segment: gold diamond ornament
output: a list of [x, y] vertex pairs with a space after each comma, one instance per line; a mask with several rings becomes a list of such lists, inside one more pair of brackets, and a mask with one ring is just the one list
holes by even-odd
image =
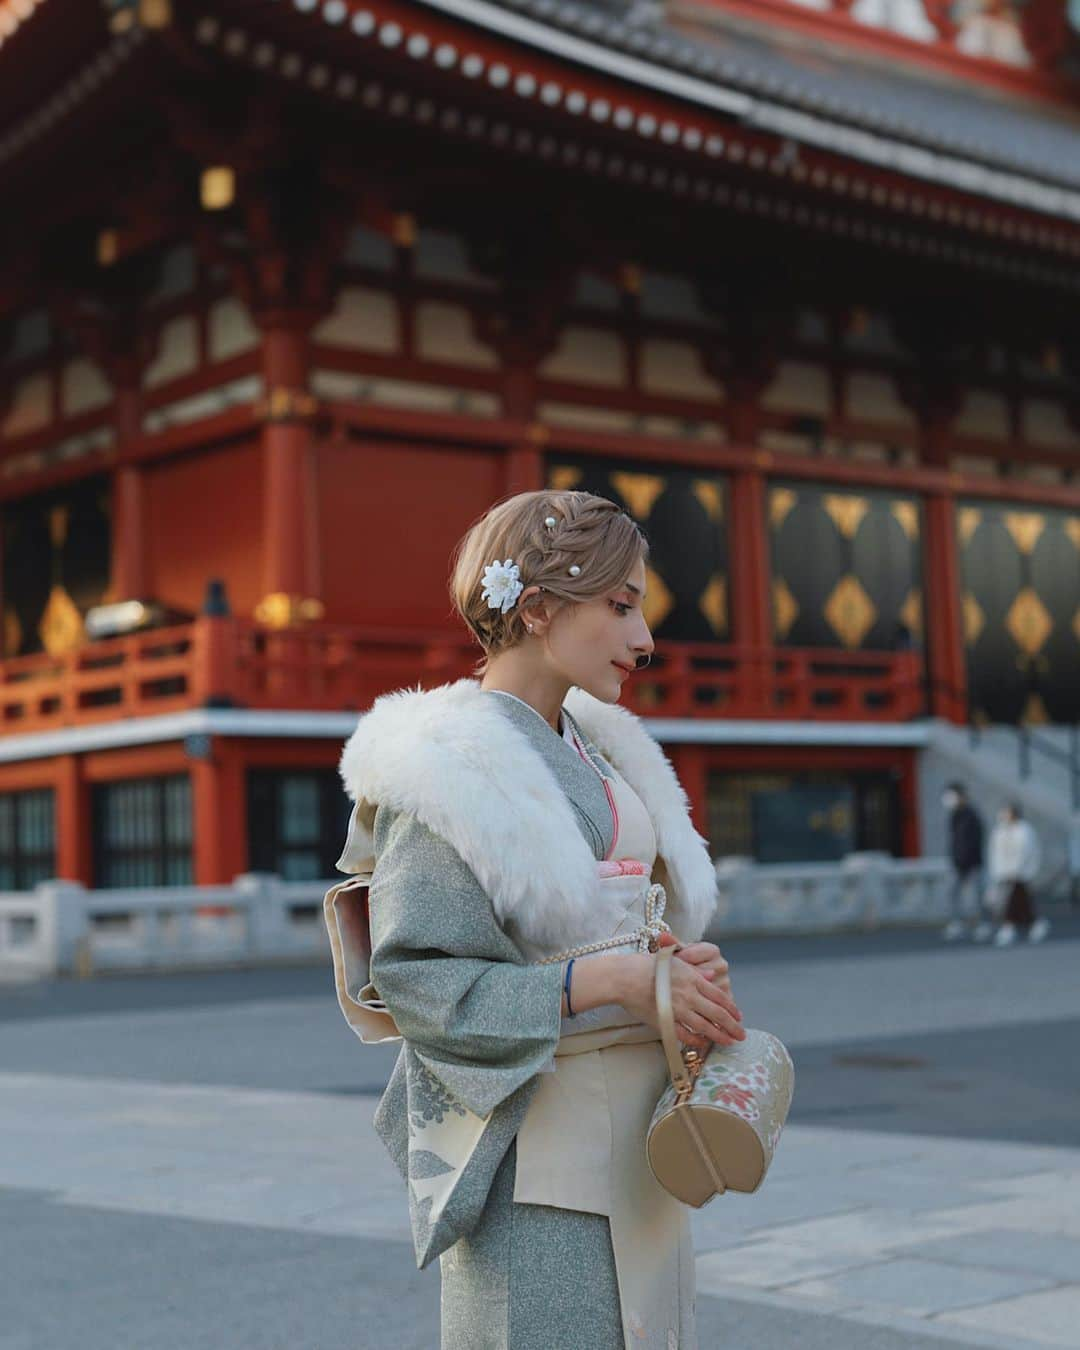
[[845, 494], [826, 494], [822, 502], [827, 513], [833, 521], [839, 531], [847, 538], [853, 538], [869, 509], [869, 503], [866, 499]]
[[639, 521], [645, 521], [651, 512], [657, 498], [666, 487], [666, 479], [661, 476], [621, 471], [614, 471], [610, 476], [613, 487], [630, 505], [631, 514]]
[[825, 617], [846, 647], [853, 649], [860, 647], [866, 635], [872, 627], [877, 616], [876, 608], [856, 576], [847, 573], [837, 584], [824, 607]]
[[913, 634], [921, 634], [923, 625], [922, 606], [922, 596], [917, 588], [912, 588], [909, 593], [899, 611], [899, 616], [901, 620]]
[[783, 523], [787, 516], [797, 503], [797, 497], [794, 491], [785, 487], [776, 487], [771, 490], [769, 509], [771, 524], [774, 530], [778, 529]]
[[904, 531], [909, 540], [915, 540], [919, 534], [919, 525], [918, 508], [914, 502], [907, 500], [898, 500], [891, 503], [890, 507], [891, 513]]
[[1022, 651], [1031, 657], [1041, 649], [1053, 629], [1053, 620], [1036, 592], [1027, 586], [1016, 597], [1005, 619], [1005, 626]]
[[972, 507], [962, 507], [959, 512], [957, 519], [960, 538], [963, 544], [967, 545], [982, 522], [982, 511]]
[[971, 592], [965, 592], [962, 602], [964, 632], [966, 644], [971, 647], [975, 644], [985, 625], [985, 615], [974, 596]]
[[720, 484], [713, 480], [705, 479], [693, 479], [691, 485], [691, 490], [714, 522], [720, 522], [723, 518], [723, 496]]
[[699, 600], [699, 607], [704, 614], [714, 632], [719, 636], [725, 635], [727, 627], [727, 591], [725, 578], [717, 573], [712, 578]]
[[773, 600], [774, 622], [777, 637], [783, 639], [788, 635], [799, 614], [799, 606], [783, 578], [776, 578], [773, 583]]
[[566, 491], [574, 489], [583, 476], [583, 472], [579, 467], [564, 465], [553, 466], [549, 474], [549, 486], [553, 489], [559, 491]]
[[1025, 554], [1031, 553], [1046, 524], [1044, 515], [1032, 512], [1006, 512], [1003, 517], [1006, 528], [1021, 552]]
[[656, 571], [646, 563], [646, 598], [642, 606], [645, 619], [650, 629], [655, 630], [673, 608], [674, 602], [673, 594]]

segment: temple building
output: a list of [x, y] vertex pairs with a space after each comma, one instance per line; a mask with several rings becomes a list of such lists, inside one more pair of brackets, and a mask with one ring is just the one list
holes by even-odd
[[929, 724], [1077, 725], [1080, 705], [1080, 4], [1054, 0], [10, 0], [0, 6], [0, 891], [58, 876], [98, 887], [225, 883], [250, 870], [301, 880], [330, 876], [346, 819], [336, 757], [358, 714], [386, 689], [468, 676], [478, 655], [449, 609], [449, 552], [470, 522], [504, 494], [549, 485], [590, 489], [624, 504], [651, 540], [647, 611], [658, 654], [623, 690], [675, 762], [714, 853], [777, 861], [920, 852], [920, 752]]

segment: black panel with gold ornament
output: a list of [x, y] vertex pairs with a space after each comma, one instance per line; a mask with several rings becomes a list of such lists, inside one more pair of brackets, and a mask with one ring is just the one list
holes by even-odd
[[670, 466], [654, 469], [639, 464], [623, 465], [617, 461], [558, 456], [548, 462], [547, 484], [551, 489], [587, 491], [618, 503], [642, 528], [650, 542], [644, 614], [657, 640], [700, 642], [729, 641], [726, 483], [721, 475]]
[[1033, 722], [1076, 723], [1080, 715], [1080, 516], [1062, 511], [969, 501], [957, 505], [957, 526], [970, 707], [977, 720], [1002, 723]]
[[111, 555], [110, 493], [108, 479], [94, 476], [49, 493], [28, 497], [6, 505], [0, 518], [3, 541], [3, 616], [2, 651], [5, 658], [43, 651], [58, 655], [79, 645], [86, 639], [83, 620], [87, 610], [100, 603], [108, 587]]
[[839, 648], [855, 651], [892, 651], [921, 645], [923, 628], [919, 500], [887, 492], [845, 490], [823, 485], [798, 482], [773, 484], [769, 493], [769, 526], [773, 579], [773, 621], [776, 643], [781, 646]]

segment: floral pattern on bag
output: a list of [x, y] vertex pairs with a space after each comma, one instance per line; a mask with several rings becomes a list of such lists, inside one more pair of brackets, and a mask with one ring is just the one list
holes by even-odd
[[[765, 1031], [748, 1029], [746, 1040], [729, 1046], [712, 1046], [696, 1080], [689, 1104], [698, 1110], [713, 1108], [731, 1113], [751, 1126], [762, 1143], [766, 1171], [771, 1161], [786, 1119], [793, 1093], [794, 1068], [789, 1052], [778, 1039]], [[676, 1106], [676, 1089], [670, 1085], [661, 1097], [653, 1116], [653, 1127]]]

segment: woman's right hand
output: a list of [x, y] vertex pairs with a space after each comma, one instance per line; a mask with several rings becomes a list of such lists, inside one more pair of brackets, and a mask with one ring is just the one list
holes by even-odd
[[[711, 1044], [730, 1045], [744, 1040], [746, 1035], [739, 1009], [729, 994], [713, 986], [709, 974], [685, 961], [671, 960], [671, 996], [677, 1035], [684, 1044], [700, 1051], [706, 1051]], [[656, 954], [637, 954], [623, 957], [624, 967], [620, 1002], [626, 1010], [648, 1024], [659, 1028], [655, 994]]]

